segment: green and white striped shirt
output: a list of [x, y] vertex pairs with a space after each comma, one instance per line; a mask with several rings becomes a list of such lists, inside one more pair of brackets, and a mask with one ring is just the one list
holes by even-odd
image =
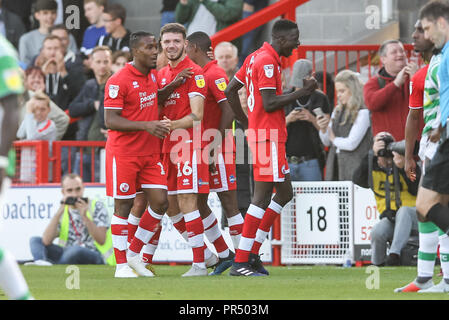
[[440, 105], [439, 84], [438, 71], [442, 56], [441, 52], [440, 54], [434, 55], [430, 61], [428, 70], [425, 81], [424, 88], [423, 116], [425, 125], [422, 132], [422, 136], [428, 135], [432, 129], [438, 128], [440, 123], [440, 111], [439, 109]]

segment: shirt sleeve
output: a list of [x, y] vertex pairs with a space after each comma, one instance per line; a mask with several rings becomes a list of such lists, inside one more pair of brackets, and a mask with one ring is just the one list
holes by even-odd
[[188, 94], [189, 98], [191, 98], [195, 96], [200, 96], [204, 98], [206, 97], [207, 93], [207, 89], [206, 80], [203, 74], [196, 73], [188, 80], [189, 82], [189, 87]]
[[419, 73], [417, 73], [412, 79], [410, 82], [410, 87], [409, 108], [412, 109], [418, 109], [423, 108], [424, 93], [423, 91], [424, 87], [423, 83], [425, 79], [421, 77]]
[[127, 89], [123, 82], [115, 77], [109, 79], [105, 87], [104, 104], [104, 109], [117, 109], [121, 110], [124, 106]]
[[228, 82], [226, 78], [221, 75], [217, 75], [208, 79], [208, 88], [213, 96], [216, 102], [219, 103], [223, 101], [227, 100], [227, 98], [224, 92], [227, 86]]
[[259, 88], [259, 90], [271, 89], [275, 90], [277, 89], [277, 85], [276, 81], [277, 77], [277, 64], [273, 60], [269, 59], [261, 59], [255, 63], [255, 65], [253, 68], [253, 72], [257, 72], [256, 73], [255, 77], [257, 77]]
[[358, 147], [362, 140], [367, 130], [369, 129], [370, 125], [369, 111], [366, 109], [364, 109], [359, 111], [356, 119], [352, 127], [348, 136], [343, 138], [344, 137], [336, 137], [333, 142], [333, 143], [339, 150], [352, 151]]
[[234, 76], [235, 79], [243, 85], [245, 85], [245, 75], [246, 65], [245, 62], [239, 70], [238, 70]]

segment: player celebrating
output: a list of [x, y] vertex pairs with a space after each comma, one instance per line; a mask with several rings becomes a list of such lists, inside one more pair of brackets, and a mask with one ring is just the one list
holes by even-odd
[[151, 238], [162, 216], [167, 208], [166, 177], [160, 158], [160, 142], [169, 132], [168, 124], [158, 120], [158, 90], [156, 78], [150, 71], [155, 68], [157, 55], [157, 43], [154, 35], [146, 32], [136, 32], [131, 35], [130, 44], [134, 60], [109, 79], [105, 88], [105, 123], [109, 130], [106, 148], [106, 187], [107, 195], [114, 198], [114, 213], [111, 222], [114, 250], [117, 263], [115, 277], [136, 277], [126, 262], [131, 265], [139, 275], [152, 276], [152, 272], [146, 269], [138, 256], [126, 257], [127, 241], [127, 220], [137, 190], [141, 188], [150, 204], [144, 214], [152, 222], [149, 228], [140, 230], [139, 236]]
[[[225, 92], [229, 102], [237, 118], [248, 130], [248, 141], [253, 157], [253, 168], [255, 184], [254, 195], [245, 217], [242, 235], [230, 275], [237, 276], [258, 276], [269, 273], [263, 268], [258, 255], [260, 247], [267, 235], [274, 221], [281, 212], [282, 208], [292, 199], [293, 194], [285, 151], [285, 144], [287, 137], [285, 115], [283, 107], [303, 96], [309, 95], [318, 87], [315, 78], [304, 79], [304, 87], [292, 93], [282, 95], [281, 66], [280, 56], [289, 57], [293, 50], [299, 46], [299, 32], [297, 24], [289, 20], [281, 19], [273, 25], [271, 43], [264, 43], [262, 47], [246, 58], [244, 63], [229, 84]], [[248, 117], [243, 113], [237, 92], [244, 85], [246, 86], [248, 103]], [[277, 192], [272, 199], [273, 187]]]
[[[192, 268], [182, 276], [206, 276], [207, 272], [204, 254], [205, 248], [203, 223], [200, 216], [197, 203], [197, 194], [202, 193], [208, 193], [208, 165], [201, 160], [201, 140], [202, 130], [200, 121], [202, 120], [206, 93], [205, 81], [200, 67], [193, 63], [185, 54], [186, 36], [185, 28], [181, 25], [176, 23], [171, 23], [164, 26], [160, 32], [160, 43], [163, 51], [170, 64], [158, 71], [159, 88], [164, 88], [172, 81], [179, 72], [187, 68], [191, 68], [192, 78], [186, 78], [182, 85], [175, 89], [164, 104], [161, 115], [172, 131], [168, 137], [164, 139], [162, 149], [164, 166], [166, 170], [168, 193], [168, 205], [167, 215], [172, 218], [175, 228], [182, 234], [184, 228], [187, 235], [189, 244], [192, 248], [193, 254]], [[140, 252], [142, 246], [149, 242], [151, 238], [137, 246], [133, 245], [135, 238], [129, 247], [135, 252]], [[176, 217], [177, 221], [173, 221], [173, 217]], [[139, 223], [140, 227], [144, 218]]]
[[[231, 129], [224, 132], [232, 126], [233, 114], [224, 92], [226, 88], [228, 81], [225, 71], [217, 65], [217, 61], [210, 58], [207, 53], [211, 45], [211, 40], [205, 32], [196, 32], [187, 37], [186, 53], [193, 61], [203, 68], [208, 90], [205, 105], [203, 124], [206, 136], [210, 135], [218, 141], [213, 141], [219, 144], [212, 149], [215, 160], [210, 167], [209, 178], [210, 191], [217, 192], [230, 226], [230, 234], [234, 244], [234, 248], [238, 247], [243, 219], [237, 205], [236, 188], [235, 148]], [[214, 245], [223, 239], [215, 216], [207, 205], [208, 194], [200, 194], [198, 203], [200, 208], [200, 212], [204, 222], [205, 234]], [[220, 251], [216, 244], [216, 248], [222, 263], [217, 266], [212, 275], [220, 274], [230, 267], [235, 254]], [[203, 159], [208, 157], [208, 153], [203, 153]], [[205, 152], [210, 152], [209, 148], [205, 148]], [[224, 242], [223, 249], [228, 248]]]

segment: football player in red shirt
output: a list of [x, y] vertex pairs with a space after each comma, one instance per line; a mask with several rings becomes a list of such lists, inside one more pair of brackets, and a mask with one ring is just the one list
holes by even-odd
[[[210, 191], [217, 192], [230, 226], [230, 234], [236, 249], [240, 239], [243, 220], [237, 204], [236, 187], [235, 148], [231, 127], [234, 116], [224, 93], [228, 82], [227, 76], [224, 70], [217, 65], [217, 61], [210, 58], [208, 54], [211, 44], [209, 36], [203, 32], [195, 32], [187, 37], [186, 53], [197, 64], [202, 67], [206, 81], [207, 90], [203, 121], [203, 125], [205, 132], [203, 139], [215, 139], [203, 150], [203, 160], [207, 162], [211, 151], [214, 159], [209, 168], [209, 183]], [[228, 248], [222, 237], [215, 215], [211, 211], [207, 203], [209, 194], [199, 194], [198, 204], [204, 224], [206, 237], [214, 244], [219, 256], [221, 263], [217, 265], [212, 275], [219, 275], [232, 265], [234, 254], [224, 249]]]
[[143, 242], [154, 233], [155, 229], [168, 206], [167, 197], [167, 185], [165, 171], [160, 158], [160, 147], [161, 141], [169, 132], [169, 123], [165, 121], [160, 121], [158, 113], [158, 96], [166, 96], [178, 83], [174, 82], [164, 91], [159, 91], [155, 75], [150, 71], [156, 67], [157, 43], [154, 35], [144, 32], [136, 32], [131, 35], [130, 44], [133, 54], [133, 61], [111, 77], [105, 87], [105, 123], [109, 131], [106, 146], [106, 187], [107, 195], [114, 198], [114, 214], [111, 221], [114, 251], [117, 263], [115, 277], [136, 277], [135, 273], [130, 269], [129, 264], [139, 275], [148, 276], [154, 275], [146, 269], [137, 255], [127, 258], [126, 254], [127, 244], [127, 220], [137, 191], [142, 189], [150, 205], [144, 214], [145, 220], [150, 220], [149, 227], [138, 231], [139, 239]]
[[180, 23], [170, 23], [161, 28], [160, 35], [160, 42], [163, 52], [169, 61], [169, 64], [158, 72], [158, 81], [161, 89], [171, 82], [175, 75], [183, 69], [190, 67], [193, 75], [189, 78], [173, 92], [165, 102], [162, 109], [161, 116], [170, 123], [171, 135], [164, 139], [162, 148], [163, 160], [164, 165], [167, 169], [168, 197], [169, 207], [167, 213], [168, 217], [179, 217], [182, 212], [180, 223], [184, 220], [189, 243], [192, 248], [193, 254], [192, 268], [182, 276], [207, 276], [207, 271], [205, 261], [204, 227], [197, 205], [198, 194], [209, 192], [208, 179], [208, 164], [201, 159], [201, 138], [203, 131], [201, 123], [204, 111], [204, 102], [207, 91], [205, 80], [201, 68], [190, 60], [185, 52], [186, 40], [186, 30]]
[[[238, 120], [247, 128], [248, 141], [253, 157], [253, 168], [255, 184], [254, 194], [246, 215], [241, 239], [230, 274], [234, 276], [260, 276], [268, 273], [263, 267], [258, 255], [260, 247], [267, 235], [274, 221], [281, 212], [282, 208], [292, 199], [293, 194], [285, 151], [285, 144], [287, 136], [284, 107], [302, 96], [310, 95], [317, 87], [317, 83], [314, 78], [304, 79], [304, 87], [290, 94], [282, 94], [281, 67], [280, 58], [290, 56], [293, 50], [299, 46], [299, 32], [297, 24], [289, 20], [281, 19], [273, 25], [271, 43], [264, 43], [262, 47], [246, 58], [243, 65], [230, 82], [225, 92], [229, 102]], [[245, 85], [247, 91], [248, 117], [243, 113], [237, 91]], [[276, 194], [272, 199], [273, 188], [275, 188]]]

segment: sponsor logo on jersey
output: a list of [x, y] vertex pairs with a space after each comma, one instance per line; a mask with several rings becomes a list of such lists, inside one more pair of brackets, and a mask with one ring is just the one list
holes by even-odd
[[217, 87], [220, 91], [225, 91], [225, 90], [227, 86], [226, 82], [224, 78], [220, 78], [220, 79], [215, 80], [215, 83]]
[[205, 80], [203, 75], [196, 75], [195, 77], [195, 81], [198, 88], [204, 88], [205, 86]]
[[236, 180], [235, 176], [234, 175], [230, 175], [229, 177], [229, 181], [230, 183], [234, 183]]
[[133, 83], [132, 83], [134, 88], [139, 88], [139, 85], [137, 81], [133, 81]]
[[268, 64], [270, 65], [264, 65], [264, 71], [267, 78], [272, 78], [274, 73], [274, 65], [272, 64]]
[[190, 180], [186, 178], [184, 179], [183, 180], [183, 184], [184, 186], [189, 185], [190, 185]]
[[113, 99], [115, 99], [118, 95], [119, 90], [119, 86], [117, 85], [110, 85], [109, 88], [109, 97]]

